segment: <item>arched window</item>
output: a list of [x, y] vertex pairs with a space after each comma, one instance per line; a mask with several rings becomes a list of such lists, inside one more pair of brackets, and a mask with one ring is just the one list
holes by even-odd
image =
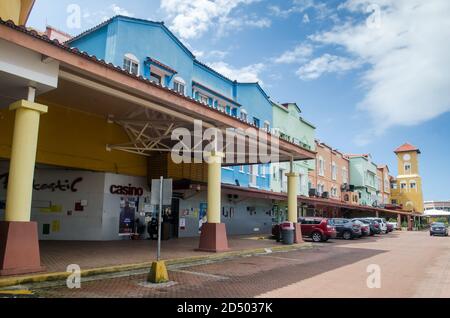
[[185, 82], [183, 78], [179, 77], [175, 77], [174, 79], [173, 88], [175, 91], [183, 95], [185, 95], [186, 82]]
[[130, 53], [128, 53], [124, 55], [123, 69], [126, 71], [137, 76], [139, 75], [139, 62], [138, 58], [134, 55]]

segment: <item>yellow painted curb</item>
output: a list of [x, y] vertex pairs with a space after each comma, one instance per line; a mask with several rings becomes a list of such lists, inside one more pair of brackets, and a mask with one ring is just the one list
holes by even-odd
[[[179, 265], [202, 261], [212, 260], [211, 261], [224, 259], [232, 257], [242, 256], [267, 253], [267, 249], [273, 252], [277, 252], [297, 250], [308, 248], [313, 245], [310, 243], [303, 243], [299, 244], [280, 246], [273, 246], [262, 248], [244, 250], [236, 251], [214, 254], [197, 256], [166, 260], [165, 262], [167, 266], [172, 265]], [[66, 280], [72, 273], [68, 272], [53, 272], [51, 273], [33, 274], [24, 276], [16, 277], [0, 278], [0, 287], [16, 286], [16, 285], [36, 283], [50, 281]], [[150, 262], [112, 266], [81, 270], [81, 277], [88, 277], [102, 274], [106, 274], [151, 268], [153, 261]]]
[[32, 295], [33, 293], [29, 290], [0, 290], [0, 295]]

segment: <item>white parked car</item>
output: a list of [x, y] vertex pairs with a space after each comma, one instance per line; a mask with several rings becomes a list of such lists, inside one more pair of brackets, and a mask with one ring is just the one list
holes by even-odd
[[398, 230], [398, 226], [397, 222], [386, 222], [391, 225], [392, 225], [392, 226], [394, 230]]

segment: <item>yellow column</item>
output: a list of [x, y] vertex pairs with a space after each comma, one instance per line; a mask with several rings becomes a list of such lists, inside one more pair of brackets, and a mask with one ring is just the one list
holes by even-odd
[[222, 158], [224, 157], [223, 153], [217, 152], [213, 152], [207, 155], [208, 173], [207, 208], [207, 223], [217, 224], [221, 223], [221, 168]]
[[38, 136], [40, 116], [47, 112], [47, 106], [41, 105], [30, 101], [22, 100], [11, 105], [9, 109], [16, 111], [9, 173], [6, 206], [5, 221], [16, 222], [30, 222], [32, 192], [35, 164]]
[[289, 222], [298, 223], [298, 215], [297, 204], [298, 198], [297, 194], [298, 190], [298, 179], [299, 175], [296, 173], [291, 172], [286, 174], [288, 178], [288, 220]]

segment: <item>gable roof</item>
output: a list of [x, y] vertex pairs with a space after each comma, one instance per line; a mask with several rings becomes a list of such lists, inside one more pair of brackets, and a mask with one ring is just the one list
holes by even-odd
[[162, 30], [168, 34], [168, 36], [176, 42], [192, 59], [196, 59], [195, 55], [167, 28], [163, 22], [158, 22], [142, 19], [124, 16], [122, 15], [117, 15], [109, 19], [92, 28], [85, 31], [64, 43], [69, 44], [108, 25], [112, 23], [113, 21], [118, 20], [122, 20], [132, 22], [136, 22], [154, 26], [159, 26]]
[[271, 105], [272, 102], [270, 98], [264, 90], [260, 85], [259, 82], [236, 82], [235, 80], [235, 83], [239, 86], [256, 86], [256, 87], [262, 94], [267, 100]]
[[419, 149], [419, 148], [416, 147], [409, 143], [406, 143], [396, 149], [394, 152], [396, 153], [407, 152], [415, 151], [420, 154], [421, 153]]

